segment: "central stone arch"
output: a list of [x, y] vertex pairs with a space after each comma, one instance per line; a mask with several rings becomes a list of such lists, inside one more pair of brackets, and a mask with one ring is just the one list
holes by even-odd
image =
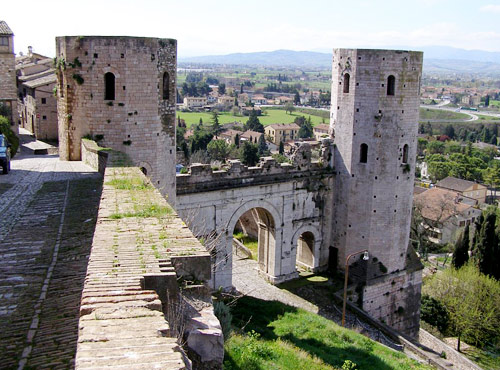
[[281, 249], [283, 236], [282, 233], [282, 217], [274, 205], [267, 201], [263, 200], [251, 200], [244, 203], [231, 213], [224, 225], [226, 225], [219, 241], [215, 258], [213, 285], [214, 289], [223, 288], [230, 288], [232, 285], [232, 254], [233, 232], [238, 221], [243, 214], [252, 209], [256, 209], [259, 219], [259, 266], [261, 271], [270, 281], [274, 281], [275, 277], [280, 275]]

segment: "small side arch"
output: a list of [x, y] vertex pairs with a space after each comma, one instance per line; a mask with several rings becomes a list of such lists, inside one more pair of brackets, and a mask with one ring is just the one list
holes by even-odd
[[[295, 265], [297, 262], [313, 270], [319, 266], [319, 261], [320, 247], [322, 242], [322, 238], [320, 233], [316, 227], [312, 225], [304, 225], [294, 232], [291, 242], [292, 244], [292, 263]], [[309, 249], [310, 247], [311, 258], [303, 261], [299, 261], [299, 256], [304, 254], [299, 249], [299, 241], [301, 241], [301, 236], [305, 236], [310, 240], [306, 241], [302, 241], [302, 244], [306, 244]], [[311, 246], [310, 243], [312, 238]]]

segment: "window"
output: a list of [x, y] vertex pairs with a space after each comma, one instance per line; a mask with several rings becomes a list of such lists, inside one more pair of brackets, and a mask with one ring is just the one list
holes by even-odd
[[113, 73], [109, 72], [104, 75], [105, 85], [105, 95], [104, 99], [107, 100], [115, 100], [115, 77]]
[[46, 120], [47, 118], [46, 114], [45, 116], [44, 114], [42, 117], [43, 120]]
[[344, 84], [343, 89], [343, 93], [349, 93], [349, 89], [350, 75], [347, 73], [345, 73], [343, 82]]
[[403, 148], [403, 155], [402, 162], [405, 164], [409, 163], [408, 162], [408, 151], [409, 149], [408, 144], [405, 144]]
[[396, 95], [395, 94], [395, 77], [392, 75], [390, 75], [387, 80], [387, 95], [392, 96]]
[[368, 145], [364, 143], [360, 145], [360, 163], [367, 163], [368, 149]]
[[41, 104], [46, 104], [46, 98], [41, 98]]
[[0, 36], [0, 46], [9, 46], [9, 38], [6, 36]]
[[169, 90], [169, 76], [168, 72], [164, 72], [163, 77], [163, 100], [169, 100], [169, 95], [170, 97]]

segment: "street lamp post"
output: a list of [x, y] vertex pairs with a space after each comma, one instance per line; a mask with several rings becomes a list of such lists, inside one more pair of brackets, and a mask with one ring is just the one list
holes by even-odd
[[345, 277], [344, 290], [343, 301], [342, 322], [342, 326], [345, 327], [345, 315], [346, 311], [347, 291], [348, 279], [349, 259], [353, 256], [362, 253], [364, 253], [363, 258], [363, 260], [368, 260], [369, 258], [368, 250], [366, 248], [365, 250], [359, 251], [351, 254], [347, 256], [345, 266]]

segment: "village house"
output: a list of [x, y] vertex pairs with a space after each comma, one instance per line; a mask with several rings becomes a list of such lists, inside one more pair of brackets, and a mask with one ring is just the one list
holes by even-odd
[[258, 105], [263, 105], [268, 104], [268, 102], [266, 98], [262, 95], [261, 94], [257, 94], [252, 97], [251, 102]]
[[294, 102], [294, 98], [293, 97], [285, 96], [280, 96], [276, 98], [275, 97], [274, 104], [279, 105], [283, 105], [290, 102], [292, 103]]
[[12, 128], [17, 135], [18, 129], [18, 118], [16, 80], [15, 64], [14, 43], [14, 34], [5, 21], [0, 21], [0, 106], [6, 107], [10, 112], [10, 119]]
[[454, 191], [465, 197], [474, 199], [480, 203], [485, 203], [486, 199], [487, 191], [487, 187], [483, 185], [470, 181], [448, 176], [444, 179], [438, 182], [435, 186], [438, 188], [446, 189]]
[[265, 133], [266, 137], [268, 137], [270, 141], [277, 145], [281, 142], [285, 143], [286, 141], [293, 140], [297, 137], [298, 132], [300, 128], [296, 123], [289, 124], [281, 123], [275, 123], [277, 124], [272, 124], [265, 127]]
[[474, 225], [474, 221], [479, 217], [482, 211], [477, 206], [477, 200], [466, 197], [455, 191], [435, 187], [414, 196], [414, 205], [415, 211], [421, 214], [423, 221], [421, 227], [425, 229], [429, 232], [429, 240], [436, 244], [440, 244], [453, 243], [466, 225]]
[[21, 120], [21, 126], [32, 133], [37, 139], [44, 140], [57, 140], [58, 136], [57, 109], [57, 102], [53, 92], [56, 86], [57, 78], [54, 72], [53, 63], [52, 59], [32, 52], [32, 48], [28, 46], [28, 51], [27, 55], [21, 55], [16, 58], [16, 67], [18, 95], [18, 109]]
[[221, 105], [230, 106], [234, 105], [234, 97], [233, 97], [226, 95], [221, 95], [223, 96], [219, 96], [217, 100], [217, 103]]
[[257, 144], [261, 136], [264, 135], [263, 133], [249, 130], [246, 130], [240, 137], [240, 141], [249, 141], [250, 143]]
[[327, 124], [319, 124], [313, 128], [313, 133], [316, 140], [319, 141], [323, 138], [329, 137], [329, 125]]
[[184, 96], [184, 103], [183, 105], [185, 109], [192, 109], [201, 108], [207, 105], [207, 98], [206, 96], [194, 97], [190, 96], [186, 96], [185, 98]]
[[254, 110], [259, 117], [262, 113], [262, 111], [260, 107], [245, 106], [241, 106], [239, 109], [241, 114], [245, 116], [249, 116], [253, 110]]

